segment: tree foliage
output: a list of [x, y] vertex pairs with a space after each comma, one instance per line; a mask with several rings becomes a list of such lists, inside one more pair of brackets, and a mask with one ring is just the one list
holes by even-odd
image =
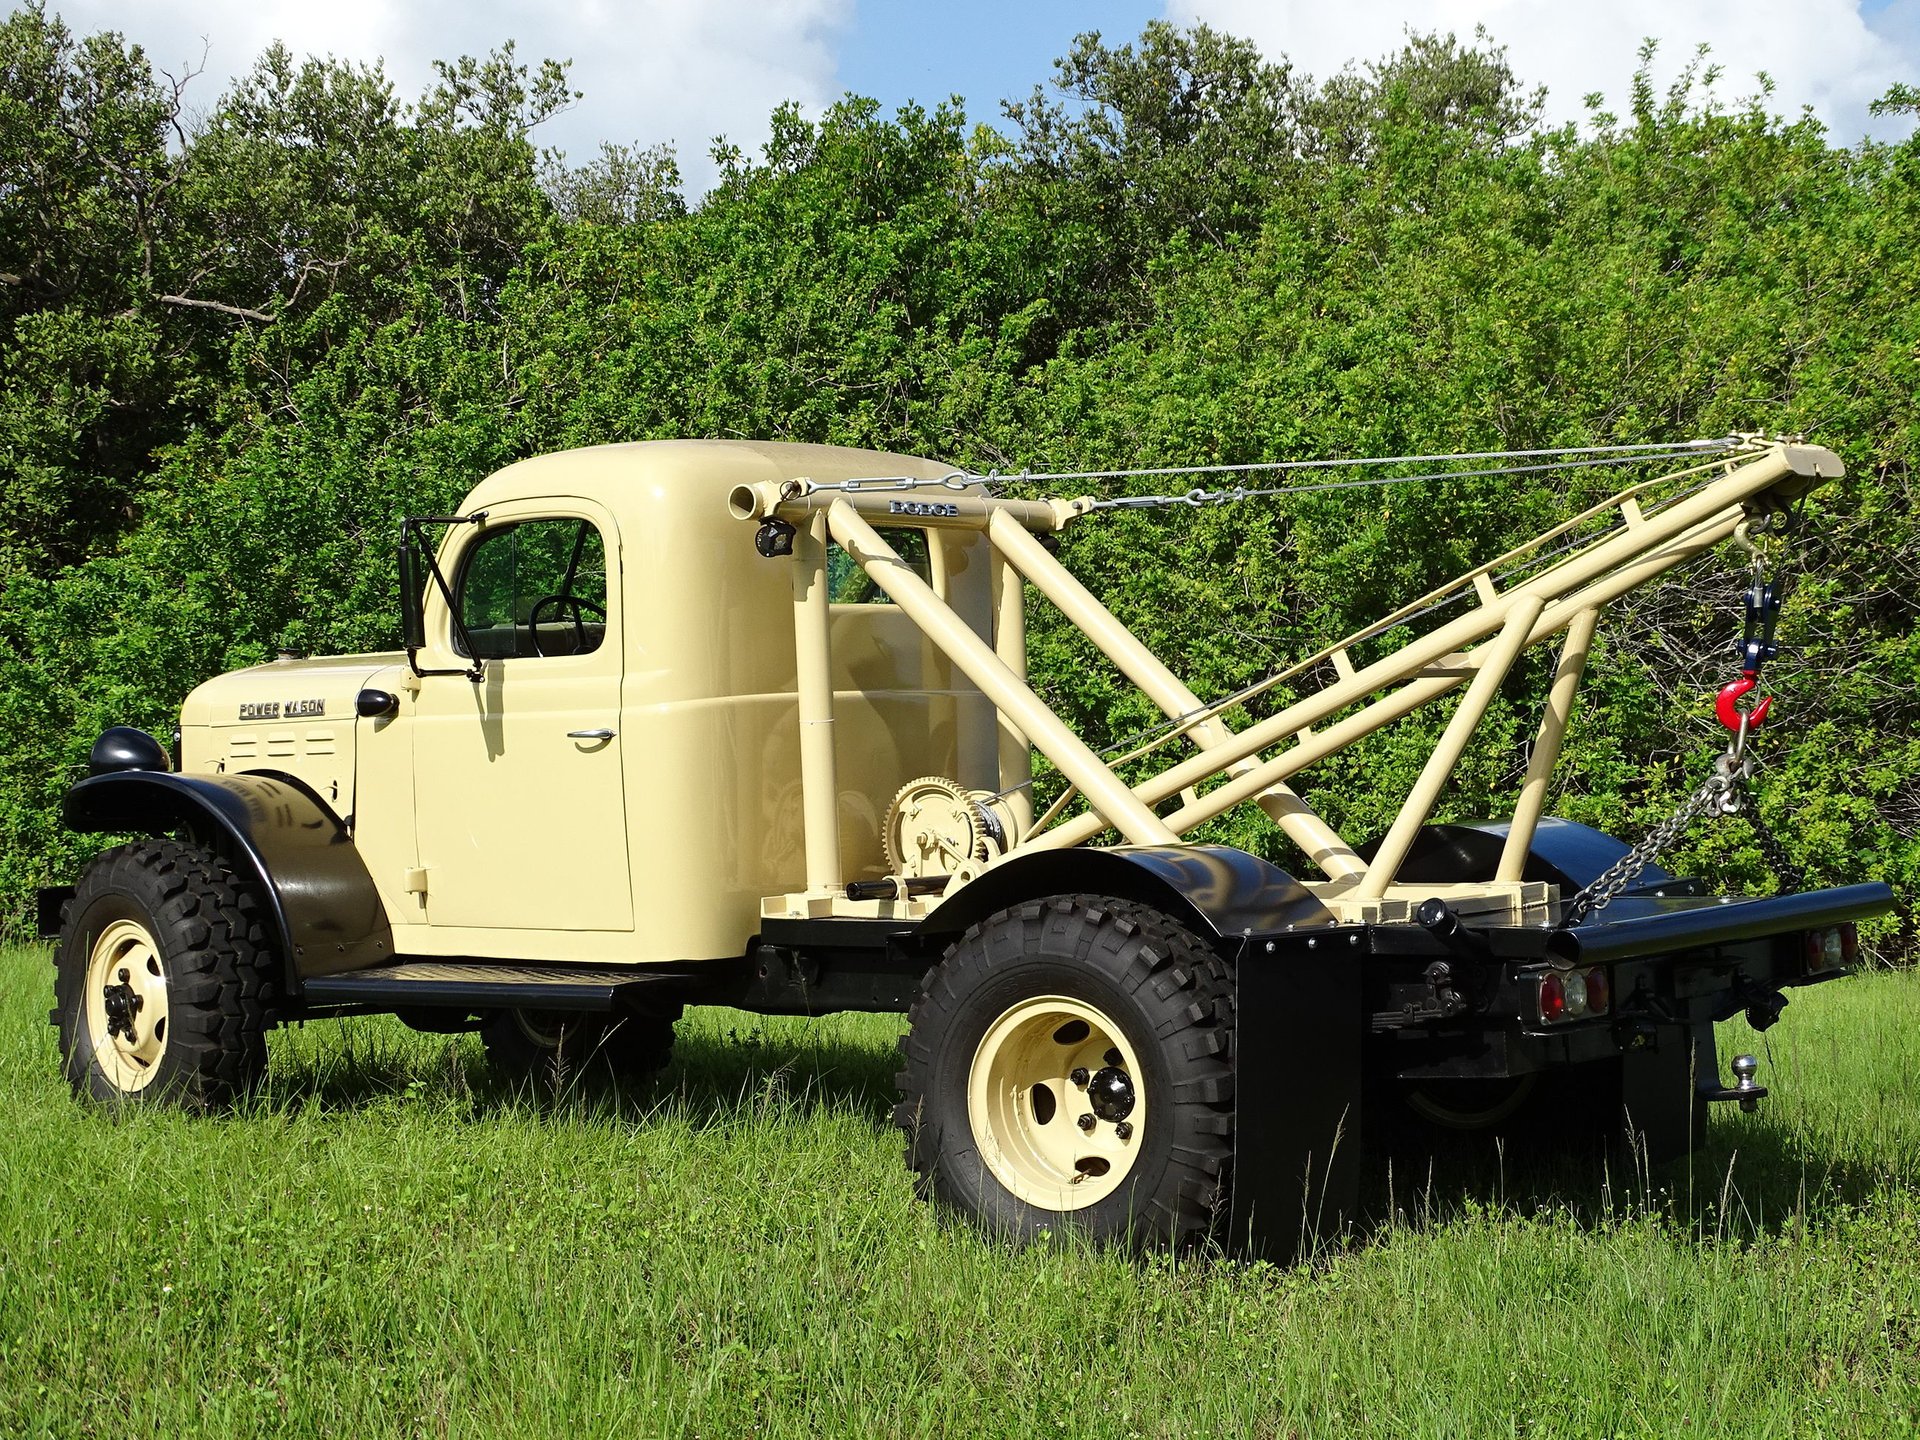
[[[18, 923], [30, 887], [68, 873], [82, 845], [58, 826], [57, 799], [106, 723], [170, 728], [179, 697], [202, 678], [290, 645], [322, 651], [392, 645], [391, 534], [401, 513], [443, 510], [499, 464], [567, 446], [673, 435], [752, 436], [890, 447], [1001, 469], [1211, 463], [1687, 438], [1738, 429], [1804, 433], [1841, 451], [1852, 473], [1817, 504], [1773, 675], [1784, 718], [1770, 747], [1762, 813], [1816, 879], [1920, 879], [1920, 564], [1908, 457], [1920, 441], [1920, 141], [1837, 148], [1814, 121], [1720, 100], [1703, 62], [1661, 94], [1642, 75], [1619, 114], [1545, 131], [1539, 102], [1487, 37], [1411, 36], [1397, 52], [1317, 82], [1219, 32], [1154, 24], [1129, 45], [1082, 36], [1046, 91], [1006, 107], [1004, 130], [971, 125], [956, 103], [893, 113], [851, 96], [813, 120], [780, 106], [762, 155], [723, 148], [716, 191], [688, 206], [669, 149], [616, 144], [574, 167], [537, 149], [537, 126], [572, 99], [562, 69], [501, 54], [443, 65], [426, 95], [403, 102], [378, 68], [295, 58], [278, 46], [196, 119], [174, 79], [112, 35], [77, 39], [36, 5], [0, 26], [0, 587], [0, 900]], [[1205, 694], [1223, 693], [1350, 630], [1564, 514], [1599, 482], [1447, 481], [1209, 510], [1120, 514], [1069, 532], [1067, 560]], [[1721, 555], [1635, 597], [1610, 614], [1555, 804], [1573, 817], [1636, 834], [1694, 784], [1714, 752], [1710, 689], [1729, 675], [1741, 574]], [[1042, 604], [1032, 614], [1037, 683], [1096, 744], [1128, 736], [1158, 717]], [[1418, 715], [1304, 776], [1309, 796], [1353, 835], [1379, 828], [1445, 715]], [[1456, 818], [1497, 809], [1523, 767], [1550, 661], [1513, 677], [1446, 802]], [[1700, 831], [1685, 861], [1728, 886], [1766, 883], [1751, 833], [1725, 825]], [[1221, 821], [1215, 834], [1286, 859], [1279, 837], [1256, 812]]]

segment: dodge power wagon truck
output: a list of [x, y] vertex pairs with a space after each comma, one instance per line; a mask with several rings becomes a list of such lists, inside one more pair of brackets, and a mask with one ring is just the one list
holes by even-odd
[[[1829, 450], [1751, 436], [1670, 448], [1682, 463], [1247, 691], [1205, 704], [1054, 558], [1052, 534], [1103, 509], [1151, 499], [1008, 499], [997, 484], [921, 458], [816, 446], [690, 441], [605, 446], [522, 461], [480, 482], [455, 515], [406, 521], [400, 553], [402, 651], [270, 663], [211, 679], [186, 698], [173, 753], [140, 731], [108, 730], [64, 804], [72, 828], [132, 837], [41, 898], [43, 931], [58, 935], [55, 1017], [69, 1080], [80, 1094], [129, 1103], [221, 1104], [261, 1076], [273, 1026], [332, 1015], [390, 1012], [425, 1030], [479, 1029], [495, 1062], [531, 1071], [567, 1062], [639, 1073], [662, 1064], [683, 1005], [716, 1002], [766, 1012], [907, 1011], [897, 1118], [923, 1192], [975, 1221], [1015, 1235], [1072, 1223], [1097, 1236], [1176, 1244], [1207, 1234], [1280, 1252], [1351, 1215], [1366, 1107], [1391, 1103], [1460, 1129], [1501, 1127], [1552, 1090], [1555, 1134], [1631, 1133], [1656, 1156], [1697, 1144], [1707, 1101], [1763, 1096], [1745, 1056], [1723, 1086], [1711, 1026], [1738, 1011], [1771, 1024], [1788, 988], [1837, 977], [1854, 962], [1854, 921], [1891, 908], [1882, 884], [1764, 898], [1712, 897], [1652, 865], [1652, 853], [1542, 813], [1599, 611], [1618, 596], [1724, 541], [1761, 548], [1778, 516], [1841, 467]], [[1289, 784], [1295, 773], [1415, 708], [1457, 690], [1458, 705], [1389, 832], [1351, 845]], [[1437, 800], [1502, 679], [1527, 646], [1560, 638], [1559, 666], [1512, 817], [1495, 823], [1431, 824]], [[1098, 755], [1027, 684], [1026, 616], [1049, 602], [1169, 718], [1131, 755]], [[1738, 706], [1772, 638], [1749, 635], [1746, 675], [1721, 698], [1734, 743], [1681, 817], [1736, 808], [1760, 709]], [[1181, 838], [1232, 805], [1257, 803], [1318, 873], [1293, 876], [1251, 854]], [[1032, 796], [1037, 749], [1065, 789], [1043, 812]], [[1178, 504], [1245, 498], [1239, 490], [1165, 498]], [[1143, 756], [1176, 752], [1143, 781]]]

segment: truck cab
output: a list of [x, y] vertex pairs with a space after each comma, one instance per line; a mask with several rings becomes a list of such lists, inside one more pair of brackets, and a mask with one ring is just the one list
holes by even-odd
[[[909, 457], [818, 446], [680, 440], [606, 446], [521, 461], [482, 481], [438, 534], [437, 568], [449, 591], [422, 575], [422, 642], [412, 664], [404, 653], [280, 661], [210, 679], [186, 699], [180, 728], [182, 774], [277, 774], [301, 782], [340, 819], [370, 875], [393, 935], [390, 954], [363, 953], [365, 964], [397, 955], [630, 964], [738, 959], [758, 929], [763, 897], [801, 890], [805, 880], [792, 586], [786, 568], [757, 554], [726, 500], [739, 485], [804, 478], [832, 482], [884, 472], [935, 479], [951, 468]], [[841, 870], [854, 882], [888, 873], [881, 825], [894, 794], [918, 776], [950, 776], [982, 792], [1024, 786], [1031, 775], [1017, 764], [1002, 774], [992, 706], [843, 555], [830, 571]], [[984, 545], [978, 533], [898, 531], [931, 585], [991, 641], [993, 620]]]

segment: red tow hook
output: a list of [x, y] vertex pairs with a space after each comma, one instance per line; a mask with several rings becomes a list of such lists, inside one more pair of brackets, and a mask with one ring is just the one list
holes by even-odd
[[1720, 723], [1730, 731], [1738, 733], [1744, 725], [1747, 730], [1756, 730], [1765, 722], [1773, 696], [1764, 697], [1749, 712], [1740, 710], [1737, 703], [1757, 686], [1757, 673], [1753, 670], [1744, 670], [1739, 678], [1722, 687], [1717, 693], [1716, 714]]

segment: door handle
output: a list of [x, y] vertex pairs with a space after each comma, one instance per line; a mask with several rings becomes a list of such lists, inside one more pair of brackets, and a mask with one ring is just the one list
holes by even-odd
[[568, 737], [579, 740], [604, 741], [614, 738], [616, 732], [609, 728], [575, 730], [568, 732]]

